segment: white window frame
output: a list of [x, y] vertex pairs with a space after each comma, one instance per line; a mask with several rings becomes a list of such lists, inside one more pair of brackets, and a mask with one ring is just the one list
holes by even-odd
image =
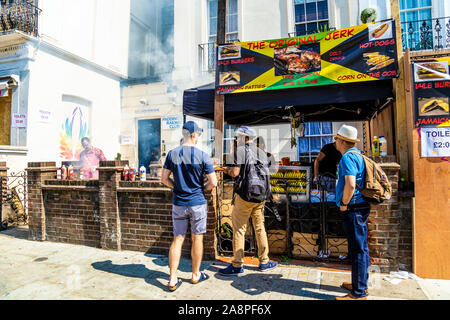
[[[430, 10], [431, 15], [430, 22], [433, 20], [433, 0], [431, 2], [431, 6], [427, 6], [421, 7], [419, 6], [415, 8], [401, 9], [400, 6], [400, 2], [399, 5], [400, 19], [401, 25], [405, 25], [406, 27], [404, 31], [403, 29], [404, 38], [406, 42], [406, 48], [409, 48], [409, 36], [407, 27], [409, 22], [416, 22], [414, 21], [401, 21], [402, 12], [403, 13], [414, 12], [418, 12], [418, 16], [419, 16], [419, 11], [424, 10]], [[414, 37], [418, 36], [420, 30], [415, 30], [414, 34], [416, 35]], [[433, 31], [433, 35], [432, 39], [434, 39], [434, 30], [431, 30], [432, 33]], [[421, 21], [419, 17], [417, 21]]]
[[[227, 12], [226, 19], [228, 20], [229, 17], [234, 16], [236, 17], [237, 26], [237, 30], [232, 32], [226, 32], [226, 41], [233, 41], [239, 39], [239, 0], [235, 0], [236, 2], [236, 6], [237, 10], [236, 13], [230, 14], [228, 14], [228, 9]], [[210, 43], [215, 43], [216, 41], [217, 34], [211, 34], [210, 29], [211, 31], [211, 20], [212, 16], [210, 16], [210, 11], [209, 7], [211, 2], [216, 1], [217, 3], [217, 0], [206, 0], [207, 18], [207, 42]], [[216, 17], [215, 16], [217, 22], [217, 15]]]
[[[328, 27], [330, 27], [330, 18], [329, 5], [328, 0], [324, 1], [327, 2], [327, 11], [328, 18], [326, 19], [319, 19], [308, 21], [300, 22], [296, 22], [296, 18], [295, 11], [296, 13], [295, 7], [296, 5], [295, 0], [292, 0], [293, 13], [294, 17], [293, 19], [294, 23], [294, 34], [297, 35], [297, 26], [300, 25], [305, 25], [313, 23], [316, 23], [317, 27], [317, 30], [319, 30], [319, 23], [323, 22], [327, 22], [328, 23]], [[316, 16], [318, 16], [318, 5], [316, 4], [320, 1], [321, 2], [324, 0], [313, 0], [316, 5]], [[308, 1], [309, 0], [304, 0], [304, 4], [305, 4], [304, 8], [305, 12], [305, 19], [306, 17], [306, 1]], [[310, 34], [307, 30], [306, 34]]]

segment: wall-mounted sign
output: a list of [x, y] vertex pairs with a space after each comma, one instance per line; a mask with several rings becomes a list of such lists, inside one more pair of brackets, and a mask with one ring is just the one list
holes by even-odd
[[167, 130], [178, 129], [182, 127], [183, 122], [183, 118], [180, 116], [169, 116], [167, 117], [163, 117], [162, 120], [162, 128], [163, 130]]
[[262, 41], [238, 42], [231, 44], [218, 46], [216, 82], [216, 92], [222, 94], [293, 88], [390, 79], [398, 77], [398, 69], [395, 34], [395, 23], [390, 20], [377, 23], [366, 24], [338, 30], [290, 38]]
[[421, 128], [421, 141], [422, 157], [450, 157], [450, 127], [441, 127], [439, 128]]
[[135, 114], [139, 114], [150, 113], [160, 112], [160, 109], [158, 108], [151, 108], [147, 109], [143, 109], [137, 110], [136, 109]]
[[25, 128], [27, 125], [27, 115], [25, 114], [21, 114], [13, 113], [12, 118], [11, 127], [16, 128]]
[[121, 145], [131, 145], [133, 144], [133, 140], [131, 135], [123, 135], [125, 136], [120, 136], [120, 141]]
[[39, 122], [46, 123], [50, 123], [52, 120], [52, 112], [43, 108], [38, 108], [37, 111], [37, 121]]
[[415, 127], [435, 126], [435, 127], [450, 120], [450, 112], [449, 108], [450, 98], [450, 79], [449, 66], [450, 58], [447, 57], [418, 62], [412, 64], [412, 69], [414, 81], [414, 87], [413, 91], [414, 95], [415, 111]]

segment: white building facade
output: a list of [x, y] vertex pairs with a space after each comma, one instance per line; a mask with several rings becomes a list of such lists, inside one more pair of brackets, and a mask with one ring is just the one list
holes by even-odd
[[[31, 33], [19, 24], [12, 30], [4, 30], [0, 35], [0, 79], [7, 80], [13, 78], [18, 79], [9, 90], [11, 97], [0, 97], [0, 111], [5, 119], [0, 135], [0, 158], [5, 159], [11, 170], [16, 172], [24, 169], [29, 161], [49, 161], [78, 160], [81, 149], [81, 137], [88, 136], [94, 145], [102, 149], [108, 159], [114, 159], [119, 151], [120, 113], [120, 79], [127, 76], [128, 68], [128, 55], [127, 46], [129, 34], [129, 1], [119, 0], [83, 0], [75, 1], [61, 0], [21, 1], [14, 1], [19, 8], [32, 6], [39, 14], [36, 18], [36, 32]], [[23, 120], [21, 124], [16, 124], [15, 117]]]
[[[171, 31], [166, 34], [171, 40], [164, 39], [166, 52], [162, 54], [155, 48], [150, 50], [157, 58], [151, 64], [159, 65], [169, 63], [171, 68], [164, 70], [164, 75], [159, 78], [146, 75], [131, 77], [133, 81], [122, 81], [122, 97], [121, 152], [124, 158], [138, 165], [148, 165], [148, 161], [155, 162], [162, 160], [166, 151], [178, 145], [181, 137], [182, 102], [183, 90], [214, 82], [214, 45], [217, 21], [217, 0], [164, 0], [152, 2], [157, 4], [149, 7], [145, 5], [143, 0], [132, 0], [131, 21], [135, 20], [157, 39], [159, 27], [141, 23], [150, 19], [144, 15], [159, 11], [161, 19], [165, 20]], [[360, 13], [368, 7], [376, 10], [378, 21], [391, 18], [391, 0], [228, 0], [227, 25], [227, 41], [245, 41], [282, 38], [303, 34], [314, 33], [323, 28], [338, 29], [361, 24]], [[315, 132], [309, 138], [314, 147], [305, 153], [297, 147], [291, 149], [289, 125], [278, 125], [258, 128], [266, 139], [266, 144], [277, 160], [287, 156], [294, 160], [312, 161], [323, 144], [331, 140], [332, 134], [336, 133], [341, 124], [335, 122], [330, 125], [319, 126], [319, 138]], [[431, 11], [431, 18], [448, 16], [449, 2], [444, 0], [426, 0], [420, 1], [400, 0], [399, 5], [405, 24], [415, 17], [422, 18], [427, 16], [421, 13], [424, 9]], [[211, 122], [196, 119], [205, 130], [201, 146], [205, 151], [212, 152], [213, 126]], [[140, 142], [145, 132], [139, 125], [146, 126], [145, 121], [152, 122], [152, 139], [159, 139], [157, 143]], [[358, 127], [361, 137], [364, 125], [360, 122], [352, 124]], [[170, 15], [161, 11], [164, 6], [169, 7]], [[153, 153], [151, 161], [142, 154]], [[134, 45], [130, 42], [130, 52], [134, 51]], [[227, 135], [230, 140], [234, 136], [232, 132]], [[167, 125], [167, 121], [176, 124], [172, 126]], [[168, 59], [167, 50], [172, 51]], [[314, 143], [317, 139], [321, 140], [320, 144]], [[156, 148], [156, 152], [147, 150]], [[160, 38], [156, 43], [162, 43]], [[426, 4], [426, 8], [419, 7]]]

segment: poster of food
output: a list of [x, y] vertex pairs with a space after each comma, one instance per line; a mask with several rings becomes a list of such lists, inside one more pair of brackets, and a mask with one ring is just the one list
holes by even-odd
[[415, 127], [435, 127], [450, 120], [450, 112], [449, 108], [450, 96], [450, 81], [449, 64], [450, 58], [439, 58], [412, 63], [412, 67], [414, 86], [415, 118]]
[[224, 94], [283, 89], [311, 86], [328, 85], [386, 79], [391, 79], [398, 76], [397, 51], [395, 37], [395, 25], [392, 20], [361, 25], [343, 29], [290, 38], [262, 41], [239, 42], [217, 46], [216, 90], [218, 94]]

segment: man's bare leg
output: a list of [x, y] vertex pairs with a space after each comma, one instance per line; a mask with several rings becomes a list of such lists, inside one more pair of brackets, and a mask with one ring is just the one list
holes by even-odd
[[201, 276], [200, 269], [201, 264], [203, 255], [203, 234], [199, 234], [199, 235], [192, 234], [192, 246], [191, 250], [192, 264], [192, 280], [195, 281], [199, 280], [200, 276]]
[[174, 236], [174, 238], [171, 245], [169, 253], [169, 261], [170, 275], [169, 286], [174, 286], [176, 285], [178, 280], [177, 273], [177, 272], [179, 265], [181, 254], [182, 247], [185, 237], [186, 236]]

